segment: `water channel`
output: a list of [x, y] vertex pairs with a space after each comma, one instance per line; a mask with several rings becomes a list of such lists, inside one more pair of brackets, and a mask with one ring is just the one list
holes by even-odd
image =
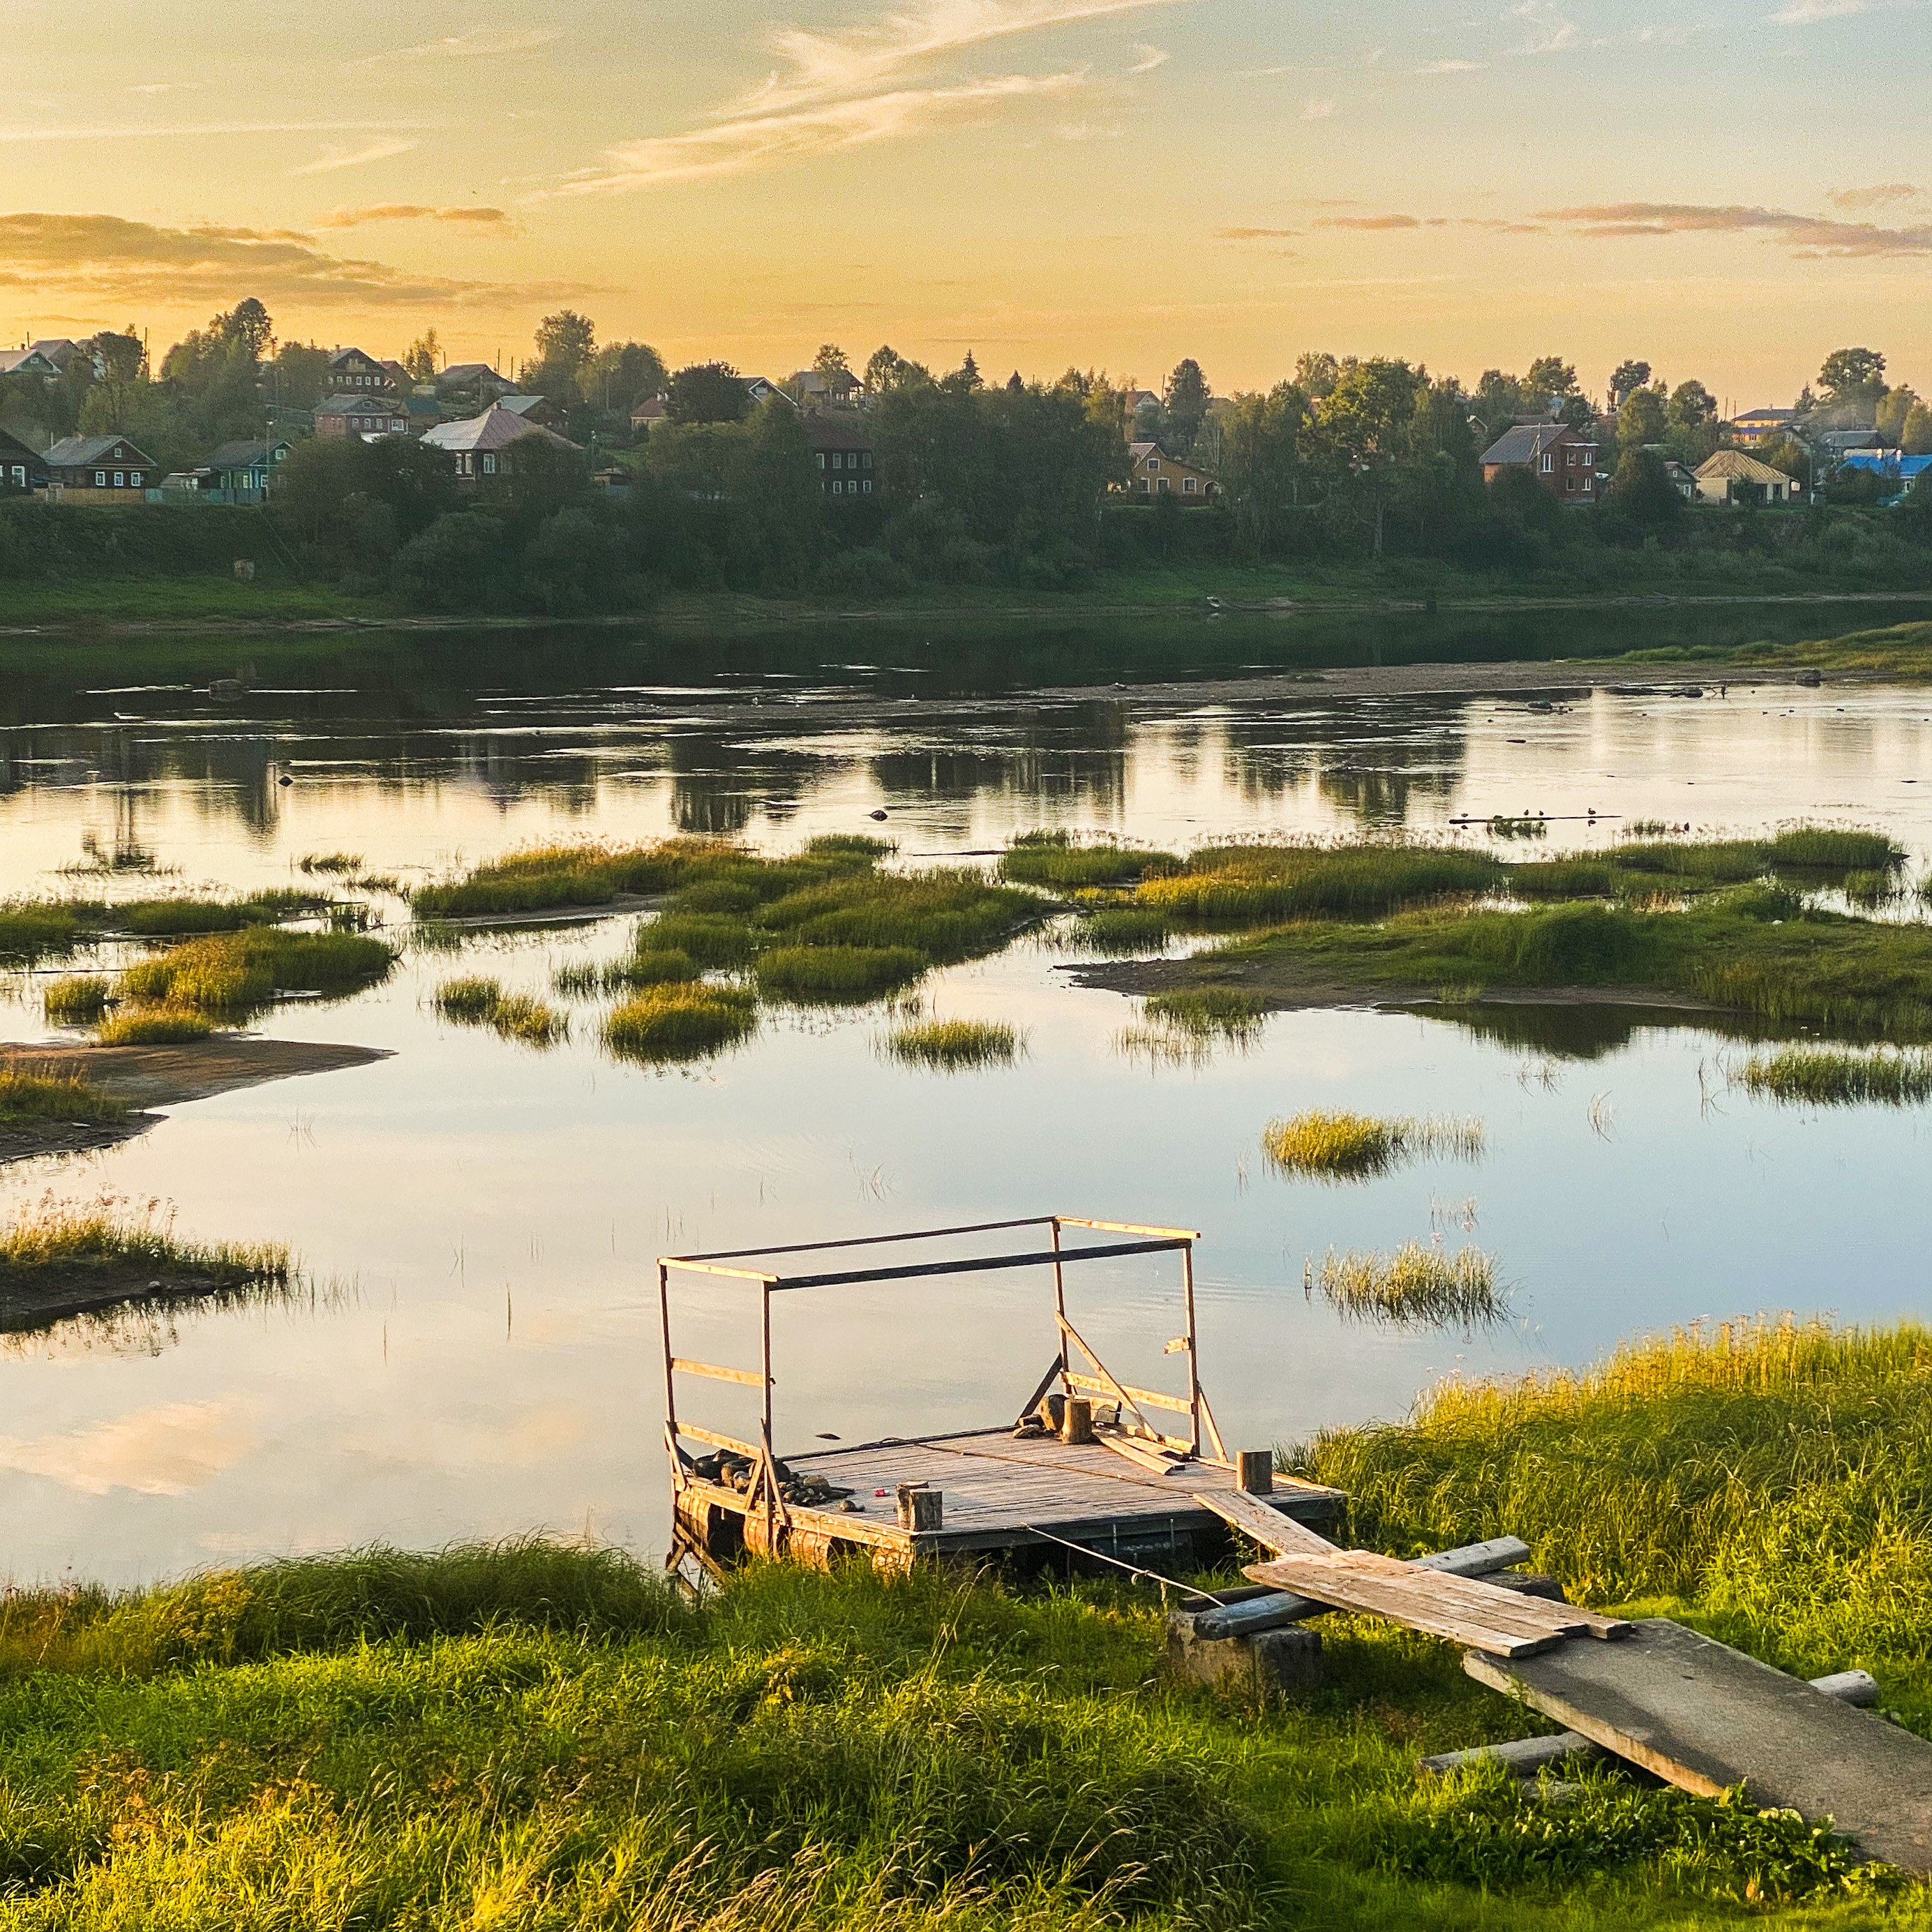
[[[182, 1106], [153, 1133], [106, 1154], [0, 1169], [0, 1211], [47, 1192], [172, 1203], [185, 1235], [291, 1243], [313, 1286], [295, 1301], [74, 1323], [0, 1345], [0, 1578], [136, 1580], [210, 1564], [385, 1539], [417, 1546], [544, 1527], [661, 1550], [666, 1538], [653, 1260], [658, 1253], [1059, 1212], [1198, 1227], [1203, 1377], [1229, 1438], [1253, 1445], [1402, 1408], [1430, 1378], [1584, 1361], [1633, 1331], [1768, 1310], [1876, 1322], [1924, 1311], [1924, 1118], [1913, 1110], [1781, 1108], [1725, 1087], [1730, 1042], [1700, 1027], [1629, 1015], [1501, 1038], [1438, 1018], [1361, 1010], [1276, 1015], [1256, 1046], [1176, 1065], [1121, 1049], [1133, 1002], [1071, 986], [1052, 935], [928, 980], [929, 1012], [1013, 1020], [1028, 1038], [1017, 1066], [949, 1077], [886, 1060], [879, 1010], [768, 1013], [751, 1043], [708, 1064], [656, 1073], [609, 1060], [585, 1005], [568, 1044], [542, 1053], [440, 1023], [428, 995], [460, 970], [542, 993], [560, 964], [624, 950], [629, 920], [474, 935], [458, 953], [417, 944], [400, 896], [375, 900], [404, 957], [386, 984], [345, 1003], [278, 1007], [260, 1031], [389, 1049], [386, 1060]], [[1556, 817], [1548, 849], [1602, 843], [1633, 818], [1742, 833], [1802, 818], [1881, 827], [1932, 860], [1932, 696], [1911, 686], [1763, 684], [1577, 697], [1332, 697], [1136, 708], [1136, 680], [1398, 659], [1402, 626], [1174, 627], [1118, 640], [826, 630], [708, 639], [532, 635], [34, 649], [0, 683], [0, 896], [286, 885], [303, 854], [347, 850], [404, 887], [533, 840], [728, 832], [765, 851], [884, 821], [907, 865], [987, 853], [1034, 825], [1106, 832], [1174, 850], [1232, 835], [1486, 837], [1452, 820], [1534, 809]], [[1053, 1347], [1042, 1282], [1012, 1274], [792, 1298], [776, 1335], [780, 1447], [994, 1420], [1030, 1388]], [[1351, 1324], [1303, 1292], [1308, 1257], [1439, 1235], [1493, 1252], [1511, 1292], [1509, 1322], [1476, 1334]], [[1280, 1179], [1258, 1146], [1269, 1118], [1312, 1106], [1481, 1118], [1489, 1151], [1342, 1188]], [[1159, 1378], [1171, 1282], [1139, 1261], [1099, 1266], [1078, 1287], [1088, 1330], [1130, 1380]], [[1869, 617], [1624, 615], [1624, 643], [1844, 630]], [[690, 1352], [748, 1360], [750, 1309], [724, 1294], [687, 1304]], [[1516, 620], [1500, 655], [1575, 650], [1576, 620]], [[26, 974], [0, 988], [4, 1036], [52, 1040]], [[1406, 632], [1413, 656], [1490, 655], [1498, 640], [1445, 625]], [[79, 883], [59, 868], [114, 852], [151, 854], [163, 874]], [[1041, 702], [1032, 687], [1090, 682], [1110, 664], [1121, 692]], [[208, 680], [242, 673], [245, 694], [219, 702]]]

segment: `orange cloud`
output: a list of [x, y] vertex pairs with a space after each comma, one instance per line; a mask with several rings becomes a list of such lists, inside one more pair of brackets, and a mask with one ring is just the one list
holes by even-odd
[[1838, 221], [1760, 206], [1630, 202], [1580, 206], [1540, 212], [1540, 219], [1576, 225], [1586, 236], [1609, 238], [1696, 233], [1757, 233], [1789, 242], [1809, 253], [1834, 258], [1914, 256], [1932, 254], [1932, 225], [1886, 229], [1872, 224]]
[[493, 207], [462, 206], [440, 208], [423, 205], [386, 203], [353, 208], [338, 207], [317, 218], [315, 226], [323, 230], [339, 230], [382, 222], [422, 220], [509, 230], [515, 225], [506, 211]]

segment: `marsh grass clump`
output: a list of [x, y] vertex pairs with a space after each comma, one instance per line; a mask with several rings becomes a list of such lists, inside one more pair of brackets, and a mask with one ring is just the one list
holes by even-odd
[[1352, 918], [1378, 916], [1403, 907], [1494, 890], [1509, 869], [1492, 856], [1452, 848], [1390, 843], [1354, 846], [1214, 846], [1197, 850], [1173, 876], [1148, 879], [1136, 890], [1138, 902], [1162, 910], [1174, 923], [1207, 928], [1255, 924], [1324, 914]]
[[604, 1024], [603, 1040], [610, 1052], [619, 1058], [652, 1064], [702, 1058], [748, 1038], [758, 1024], [757, 1004], [752, 994], [738, 988], [699, 982], [660, 985], [644, 989], [610, 1012]]
[[117, 1008], [98, 1024], [94, 1035], [96, 1043], [104, 1046], [184, 1045], [207, 1038], [214, 1031], [214, 1023], [206, 1013], [191, 1006], [161, 1004], [129, 1004]]
[[1316, 1288], [1331, 1306], [1348, 1317], [1404, 1324], [1482, 1324], [1499, 1320], [1507, 1313], [1492, 1257], [1469, 1245], [1454, 1253], [1412, 1240], [1391, 1254], [1328, 1252], [1318, 1273], [1310, 1262], [1306, 1278], [1311, 1293]]
[[1069, 936], [1069, 943], [1109, 955], [1122, 955], [1160, 950], [1170, 937], [1171, 925], [1165, 915], [1156, 909], [1135, 906], [1103, 907], [1083, 915]]
[[326, 910], [329, 902], [310, 892], [279, 888], [263, 890], [235, 900], [204, 900], [172, 898], [128, 902], [109, 909], [107, 920], [116, 929], [144, 938], [164, 938], [241, 932], [246, 928], [272, 926], [278, 921]]
[[417, 918], [442, 920], [524, 914], [562, 908], [606, 904], [619, 896], [666, 892], [684, 881], [694, 862], [722, 849], [714, 841], [669, 839], [658, 844], [628, 848], [596, 843], [528, 847], [474, 868], [460, 879], [420, 887], [410, 895], [410, 905]]
[[1768, 857], [1773, 866], [1792, 869], [1846, 872], [1894, 872], [1904, 863], [1908, 854], [1887, 835], [1869, 830], [1803, 824], [1781, 832], [1768, 844]]
[[1444, 1118], [1387, 1119], [1348, 1112], [1313, 1110], [1268, 1124], [1262, 1142], [1270, 1163], [1285, 1174], [1347, 1179], [1372, 1178], [1408, 1160], [1432, 1157], [1480, 1160], [1486, 1144], [1484, 1125], [1479, 1120]]
[[355, 874], [361, 872], [364, 863], [362, 855], [341, 852], [305, 854], [298, 862], [298, 869], [305, 874], [317, 874], [334, 876]]
[[0, 962], [31, 965], [45, 957], [62, 957], [71, 952], [83, 934], [83, 923], [78, 909], [64, 903], [19, 902], [0, 904]]
[[140, 1208], [111, 1194], [86, 1202], [58, 1200], [50, 1194], [20, 1209], [0, 1226], [0, 1269], [21, 1272], [65, 1265], [131, 1263], [162, 1272], [207, 1277], [221, 1287], [259, 1281], [286, 1284], [294, 1271], [290, 1252], [281, 1244], [193, 1244], [176, 1238], [174, 1210], [152, 1202]]
[[49, 982], [42, 992], [43, 1005], [46, 1019], [56, 1024], [80, 1025], [95, 1023], [104, 1012], [110, 994], [110, 982], [104, 976], [67, 974]]
[[723, 914], [668, 912], [639, 930], [636, 943], [637, 953], [679, 953], [705, 969], [736, 970], [748, 965], [756, 950], [757, 939], [749, 925], [741, 918]]
[[606, 972], [616, 970], [594, 961], [574, 962], [555, 969], [552, 976], [552, 989], [562, 997], [578, 998], [593, 998], [604, 988]]
[[495, 1003], [488, 1017], [488, 1024], [500, 1036], [543, 1048], [555, 1046], [568, 1036], [569, 1017], [545, 1002], [528, 994], [505, 994]]
[[[602, 968], [601, 984], [604, 990], [614, 992], [657, 985], [692, 981], [700, 976], [700, 967], [688, 952], [661, 945], [638, 951], [632, 957], [610, 964]], [[646, 927], [645, 934], [652, 934], [656, 928]]]
[[787, 894], [762, 908], [755, 921], [770, 946], [913, 950], [922, 954], [928, 964], [955, 963], [997, 950], [1024, 923], [1040, 916], [1039, 899], [1025, 892], [988, 884], [977, 874], [967, 870], [938, 870], [928, 872], [890, 875], [868, 872]]
[[1266, 1020], [1267, 1003], [1260, 995], [1238, 988], [1210, 986], [1170, 990], [1150, 994], [1144, 1003], [1147, 1016], [1174, 1030], [1201, 1040], [1221, 1038], [1248, 1042], [1258, 1037]]
[[113, 1124], [125, 1119], [129, 1111], [125, 1106], [79, 1076], [16, 1067], [0, 1071], [0, 1122], [38, 1120], [84, 1121]]
[[1819, 1106], [1846, 1106], [1870, 1102], [1900, 1106], [1919, 1104], [1932, 1099], [1932, 1060], [1923, 1054], [1866, 1052], [1820, 1046], [1785, 1048], [1750, 1058], [1730, 1076], [1731, 1082], [1751, 1093], [1785, 1102]]
[[480, 976], [463, 976], [442, 982], [436, 989], [431, 1000], [434, 1008], [443, 1018], [458, 1024], [485, 1024], [504, 996], [500, 983], [494, 979]]
[[892, 1058], [932, 1071], [954, 1072], [1013, 1064], [1025, 1052], [1025, 1038], [1021, 1030], [1009, 1022], [953, 1019], [920, 1022], [902, 1026], [888, 1035], [885, 1048]]
[[1863, 908], [1876, 910], [1904, 896], [1904, 883], [1896, 872], [1885, 869], [1851, 871], [1844, 874], [1840, 885], [1849, 902]]
[[128, 1000], [168, 1002], [186, 1008], [227, 1014], [266, 1003], [280, 992], [309, 991], [341, 994], [374, 983], [386, 975], [398, 956], [384, 941], [352, 933], [292, 932], [269, 926], [253, 926], [238, 932], [188, 940], [123, 970], [118, 980], [116, 992]]
[[822, 945], [777, 947], [759, 954], [754, 969], [760, 992], [796, 1001], [833, 1004], [866, 1002], [910, 984], [928, 970], [929, 962], [925, 953], [911, 947]]
[[802, 853], [808, 859], [871, 864], [898, 850], [898, 841], [868, 834], [835, 833], [815, 836], [807, 841]]
[[1108, 841], [1079, 844], [1064, 830], [1026, 832], [1016, 836], [999, 861], [1000, 875], [1010, 880], [1066, 892], [1116, 884], [1130, 884], [1178, 871], [1181, 862], [1173, 854], [1120, 846]]

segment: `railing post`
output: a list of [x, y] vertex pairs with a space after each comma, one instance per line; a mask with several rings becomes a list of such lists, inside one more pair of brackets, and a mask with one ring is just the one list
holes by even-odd
[[1182, 1247], [1183, 1283], [1185, 1307], [1190, 1414], [1193, 1455], [1198, 1459], [1202, 1451], [1201, 1400], [1198, 1367], [1196, 1303], [1191, 1240]]
[[658, 1270], [668, 1450], [673, 1462], [674, 1475], [676, 1470], [676, 1420], [674, 1389], [674, 1355], [670, 1336], [668, 1302], [668, 1266], [661, 1260]]
[[1059, 1257], [1061, 1247], [1061, 1223], [1057, 1214], [1051, 1218], [1051, 1246], [1054, 1256], [1053, 1268], [1056, 1323], [1056, 1342], [1063, 1390], [1070, 1387], [1066, 1379], [1070, 1366], [1068, 1356], [1066, 1324], [1064, 1268]]
[[769, 1281], [761, 1284], [761, 1346], [760, 1364], [762, 1378], [761, 1438], [765, 1460], [764, 1508], [766, 1555], [775, 1556], [777, 1493], [777, 1480], [772, 1437], [771, 1354], [771, 1288]]

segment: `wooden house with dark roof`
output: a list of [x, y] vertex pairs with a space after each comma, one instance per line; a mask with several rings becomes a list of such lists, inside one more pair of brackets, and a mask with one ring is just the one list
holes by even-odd
[[0, 493], [19, 494], [45, 489], [50, 476], [44, 458], [22, 441], [3, 430], [0, 430]]

